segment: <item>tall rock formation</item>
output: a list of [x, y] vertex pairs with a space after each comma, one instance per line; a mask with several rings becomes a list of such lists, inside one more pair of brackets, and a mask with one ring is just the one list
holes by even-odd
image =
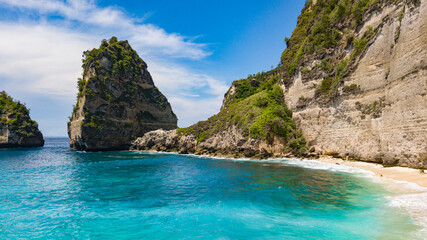
[[[171, 149], [202, 153], [214, 153], [219, 150], [238, 156], [243, 148], [278, 156], [287, 152], [304, 152], [305, 139], [310, 150], [318, 153], [359, 160], [427, 169], [427, 0], [308, 0], [299, 17], [297, 25], [290, 38], [285, 38], [287, 47], [282, 54], [281, 63], [276, 69], [235, 81], [227, 92], [220, 112], [206, 121], [200, 122], [188, 128], [167, 132], [152, 132], [134, 142], [133, 149]], [[277, 94], [268, 94], [278, 86], [283, 90], [284, 102], [275, 101]], [[282, 110], [276, 109], [277, 105], [285, 106]], [[291, 115], [295, 124], [287, 119]]]
[[29, 115], [29, 111], [26, 106], [18, 101], [14, 101], [12, 97], [8, 96], [6, 92], [2, 91], [0, 94], [0, 148], [23, 147], [40, 147], [44, 145], [44, 140], [42, 134], [39, 130], [36, 121], [31, 120]]
[[89, 151], [118, 150], [128, 149], [131, 141], [149, 131], [160, 129], [175, 129], [177, 125], [177, 119], [165, 97], [155, 86], [145, 63], [131, 47], [127, 41], [119, 41], [114, 37], [108, 41], [103, 40], [100, 48], [83, 52], [83, 78], [78, 80], [78, 91], [77, 101], [68, 125], [68, 133], [70, 140], [70, 148]]
[[[366, 1], [352, 6], [352, 10], [341, 0], [329, 14], [327, 9], [318, 6], [320, 2], [306, 6], [306, 14], [299, 18], [298, 26], [291, 38], [291, 49], [297, 51], [296, 47], [304, 51], [309, 48], [310, 37], [317, 38], [313, 33], [322, 24], [309, 27], [310, 35], [303, 40], [297, 38], [296, 32], [303, 26], [303, 17], [316, 11], [329, 18], [329, 31], [333, 34], [337, 33], [336, 43], [331, 44], [331, 48], [325, 47], [323, 52], [304, 53], [294, 66], [294, 74], [288, 76], [288, 82], [284, 81], [286, 101], [288, 105], [294, 112], [294, 119], [302, 130], [307, 141], [320, 152], [358, 160], [378, 162], [388, 165], [396, 165], [427, 168], [427, 0], [379, 0], [377, 1]], [[362, 8], [360, 12], [354, 10], [356, 5]], [[292, 48], [296, 41], [304, 43]], [[283, 57], [292, 56], [284, 53]], [[348, 11], [340, 12], [341, 8]], [[326, 17], [321, 18], [326, 21]]]

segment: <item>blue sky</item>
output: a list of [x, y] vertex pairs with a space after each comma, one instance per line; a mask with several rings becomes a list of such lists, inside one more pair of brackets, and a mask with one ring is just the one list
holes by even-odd
[[121, 40], [127, 39], [145, 61], [156, 85], [166, 95], [179, 119], [178, 126], [185, 127], [205, 119], [219, 111], [223, 96], [233, 80], [247, 77], [250, 74], [268, 70], [277, 65], [285, 45], [283, 40], [285, 36], [290, 36], [306, 0], [273, 0], [257, 1], [229, 0], [203, 1], [197, 0], [167, 1], [71, 0], [67, 1], [51, 0], [0, 0], [0, 88], [27, 105], [31, 110], [31, 117], [39, 122], [40, 128], [45, 136], [66, 136], [66, 124], [77, 94], [76, 82], [81, 73], [81, 53], [85, 50], [98, 47], [102, 39], [116, 36]]

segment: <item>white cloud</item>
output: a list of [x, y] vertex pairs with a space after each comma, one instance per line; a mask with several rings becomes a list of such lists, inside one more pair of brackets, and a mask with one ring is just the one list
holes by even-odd
[[[0, 0], [0, 5], [8, 6], [10, 11], [35, 11], [41, 16], [52, 14], [59, 14], [65, 18], [64, 22], [56, 22], [28, 20], [24, 18], [14, 22], [0, 22], [0, 36], [8, 36], [0, 38], [0, 88], [10, 92], [39, 96], [48, 97], [54, 101], [64, 101], [70, 104], [70, 112], [75, 100], [76, 92], [76, 80], [81, 74], [81, 55], [84, 50], [98, 46], [103, 37], [115, 35], [121, 39], [128, 39], [130, 43], [147, 63], [155, 83], [171, 102], [173, 109], [178, 117], [180, 127], [187, 126], [200, 120], [205, 119], [219, 110], [223, 95], [227, 89], [225, 82], [219, 81], [210, 76], [176, 62], [176, 58], [201, 59], [211, 54], [206, 49], [206, 44], [194, 43], [194, 38], [188, 38], [176, 33], [169, 33], [153, 24], [140, 24], [135, 20], [126, 16], [123, 11], [111, 7], [101, 8], [95, 5], [93, 1], [75, 0], [68, 1], [40, 0]], [[48, 122], [52, 119], [40, 119], [41, 128], [46, 130], [49, 136], [49, 126], [43, 126], [43, 122]], [[67, 116], [58, 116], [58, 119], [65, 120]], [[66, 134], [64, 121], [64, 135]]]
[[100, 33], [108, 33], [113, 31], [115, 35], [128, 39], [135, 45], [146, 52], [159, 53], [173, 57], [196, 59], [200, 59], [212, 54], [206, 50], [206, 44], [194, 43], [192, 38], [187, 37], [174, 33], [168, 33], [162, 29], [151, 24], [137, 24], [138, 19], [134, 19], [127, 17], [123, 11], [110, 7], [101, 8], [95, 5], [93, 1], [77, 0], [69, 0], [65, 2], [56, 0], [0, 0], [0, 2], [9, 7], [37, 11], [40, 15], [51, 14], [59, 14], [65, 17], [69, 20], [73, 20], [83, 24], [95, 26]]
[[[178, 122], [179, 127], [186, 127], [195, 123], [202, 120], [206, 120], [209, 117], [217, 113], [221, 105], [222, 97], [210, 98], [206, 99], [190, 100], [184, 97], [174, 97], [167, 99], [172, 103], [174, 112], [178, 117], [179, 121]], [[181, 118], [180, 116], [186, 116]]]
[[81, 74], [81, 52], [100, 42], [93, 38], [49, 25], [39, 24], [0, 23], [0, 35], [6, 37], [0, 38], [0, 75], [5, 79], [9, 80], [6, 84], [7, 88], [15, 91], [49, 95], [60, 98], [75, 99], [76, 89], [76, 80]]
[[[175, 64], [168, 62], [160, 62], [162, 63], [153, 62], [152, 64], [148, 64], [148, 68], [157, 86], [167, 97], [179, 119], [179, 126], [184, 127], [188, 126], [200, 120], [204, 120], [213, 114], [217, 113], [222, 103], [223, 95], [229, 87], [223, 82], [217, 80], [208, 75], [194, 72]], [[208, 95], [211, 97], [200, 97], [200, 95], [204, 96]]]
[[215, 96], [220, 95], [225, 93], [228, 87], [224, 82], [219, 81], [208, 75], [195, 72], [176, 64], [166, 61], [153, 61], [153, 63], [148, 65], [148, 69], [159, 88], [166, 93], [184, 96], [194, 96], [201, 92], [205, 95], [209, 94]]

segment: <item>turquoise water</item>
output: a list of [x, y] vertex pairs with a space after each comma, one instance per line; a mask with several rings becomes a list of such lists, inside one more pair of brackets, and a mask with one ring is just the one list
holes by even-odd
[[418, 228], [402, 209], [393, 208], [386, 203], [387, 191], [380, 185], [373, 183], [370, 179], [353, 174], [303, 168], [275, 162], [243, 161], [223, 160], [171, 154], [159, 154], [139, 152], [118, 152], [86, 153], [68, 149], [67, 139], [49, 138], [44, 148], [24, 149], [0, 149], [0, 239], [192, 239], [196, 238], [211, 239], [415, 239]]

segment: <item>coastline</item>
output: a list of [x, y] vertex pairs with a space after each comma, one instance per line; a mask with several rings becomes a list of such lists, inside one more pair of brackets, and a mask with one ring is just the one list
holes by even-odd
[[350, 168], [355, 170], [354, 173], [361, 172], [365, 173], [364, 175], [370, 176], [374, 182], [382, 185], [390, 192], [387, 198], [389, 205], [398, 208], [404, 209], [407, 213], [414, 221], [414, 223], [420, 227], [418, 235], [419, 235], [420, 239], [426, 239], [427, 231], [427, 202], [424, 201], [427, 199], [427, 173], [420, 173], [420, 170], [406, 167], [395, 166], [391, 167], [385, 167], [379, 163], [356, 161], [346, 160], [339, 158], [335, 158], [331, 156], [323, 156], [323, 155], [316, 159], [309, 159], [297, 158], [297, 160], [306, 163], [300, 164], [296, 164], [302, 166], [307, 165], [308, 162], [314, 165], [309, 167], [314, 167], [316, 162], [330, 166], [324, 170], [331, 170], [338, 167], [338, 171], [346, 170], [342, 168]]
[[[421, 229], [419, 231], [419, 235], [421, 239], [427, 239], [423, 237], [427, 232], [427, 204], [425, 201], [427, 198], [427, 173], [420, 173], [420, 170], [406, 167], [395, 166], [391, 167], [385, 167], [379, 163], [356, 161], [346, 160], [323, 155], [316, 159], [298, 158], [272, 158], [261, 160], [246, 158], [236, 158], [224, 156], [218, 156], [195, 154], [181, 154], [202, 158], [225, 159], [240, 161], [267, 161], [290, 164], [308, 168], [321, 169], [331, 171], [347, 172], [351, 173], [360, 174], [371, 177], [373, 181], [384, 186], [391, 193], [387, 198], [390, 206], [405, 209], [407, 213]], [[140, 151], [144, 152], [174, 154], [180, 154], [175, 152], [166, 152], [149, 150], [151, 151]], [[286, 160], [286, 162], [281, 161]]]
[[234, 157], [230, 154], [203, 154], [185, 153], [185, 154], [174, 151], [141, 150], [129, 150], [132, 151], [137, 151], [157, 153], [161, 153], [178, 154], [194, 156], [199, 157], [216, 158], [227, 159], [244, 160], [259, 161], [271, 160], [292, 159], [307, 160], [312, 161], [317, 161], [330, 164], [346, 166], [355, 168], [371, 172], [377, 177], [381, 179], [389, 180], [393, 180], [397, 181], [404, 182], [415, 184], [423, 188], [427, 188], [427, 169], [424, 174], [420, 173], [420, 169], [405, 167], [398, 166], [386, 167], [380, 164], [372, 162], [367, 162], [352, 160], [345, 160], [340, 158], [336, 158], [331, 156], [322, 155], [317, 158], [289, 157], [274, 157], [266, 159], [238, 158]]
[[381, 164], [366, 162], [345, 160], [326, 156], [321, 156], [318, 161], [325, 163], [345, 166], [364, 170], [372, 173], [373, 180], [386, 187], [386, 189], [390, 191], [390, 195], [388, 197], [390, 207], [391, 206], [405, 209], [407, 213], [421, 229], [419, 231], [419, 235], [421, 239], [426, 239], [427, 231], [427, 173], [420, 173], [420, 169], [415, 169], [404, 167], [395, 166], [391, 167], [385, 167]]
[[313, 159], [320, 162], [333, 165], [349, 167], [366, 171], [372, 174], [372, 180], [381, 184], [391, 193], [387, 198], [390, 206], [401, 208], [406, 210], [407, 214], [414, 220], [415, 224], [421, 228], [418, 233], [421, 239], [427, 239], [425, 237], [427, 233], [427, 202], [425, 201], [427, 198], [427, 173], [420, 173], [420, 170], [406, 167], [395, 166], [391, 167], [385, 167], [381, 164], [368, 162], [344, 160], [339, 158], [335, 158], [330, 156], [321, 156], [317, 159]]
[[424, 188], [427, 188], [427, 173], [420, 173], [420, 170], [412, 168], [396, 166], [390, 167], [385, 167], [381, 164], [368, 162], [358, 161], [345, 160], [328, 156], [322, 156], [317, 159], [313, 159], [322, 162], [332, 164], [342, 165], [361, 169], [369, 171], [373, 173], [376, 177], [385, 179], [398, 181], [412, 183]]

